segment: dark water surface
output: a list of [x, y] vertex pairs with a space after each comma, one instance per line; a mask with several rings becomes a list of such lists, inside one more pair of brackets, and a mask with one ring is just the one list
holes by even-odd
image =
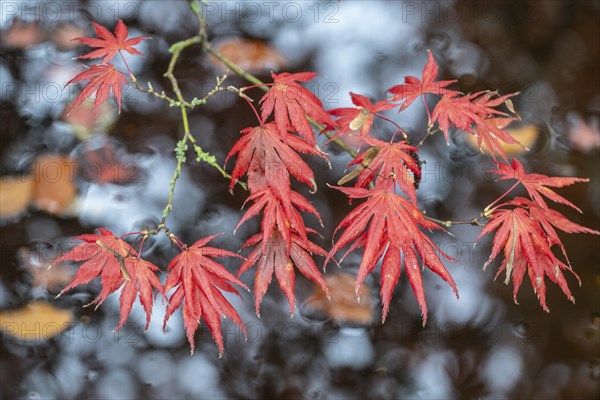
[[[430, 315], [425, 329], [408, 281], [401, 276], [386, 324], [379, 324], [378, 276], [367, 281], [373, 297], [373, 324], [344, 324], [309, 308], [313, 287], [303, 278], [297, 278], [297, 312], [291, 319], [285, 299], [274, 281], [262, 304], [261, 320], [255, 315], [250, 294], [230, 298], [248, 328], [248, 341], [230, 321], [224, 321], [225, 353], [221, 358], [204, 324], [199, 327], [196, 354], [190, 356], [179, 311], [170, 320], [166, 334], [161, 331], [165, 305], [157, 298], [148, 332], [144, 332], [144, 312], [137, 302], [124, 329], [112, 332], [118, 321], [118, 295], [112, 295], [97, 311], [80, 307], [92, 300], [99, 287], [93, 284], [53, 299], [64, 284], [36, 286], [33, 277], [47, 266], [42, 262], [73, 236], [104, 226], [117, 234], [143, 229], [159, 222], [175, 163], [172, 147], [183, 131], [178, 109], [128, 89], [120, 116], [106, 106], [96, 128], [77, 128], [62, 114], [75, 93], [64, 85], [78, 70], [81, 47], [70, 49], [60, 38], [66, 26], [90, 33], [89, 17], [111, 28], [117, 16], [125, 20], [132, 36], [153, 36], [139, 47], [146, 56], [127, 59], [139, 82], [151, 81], [157, 90], [170, 88], [163, 76], [169, 61], [168, 45], [195, 34], [196, 24], [184, 1], [113, 1], [81, 3], [3, 1], [2, 8], [0, 139], [3, 180], [28, 175], [41, 155], [68, 155], [77, 161], [72, 178], [78, 197], [57, 216], [32, 206], [18, 215], [1, 219], [0, 310], [13, 310], [35, 301], [46, 301], [74, 315], [70, 328], [50, 339], [41, 339], [37, 330], [32, 331], [33, 340], [20, 340], [3, 330], [0, 346], [0, 397], [36, 399], [91, 398], [287, 398], [556, 399], [595, 398], [600, 392], [600, 286], [598, 237], [579, 234], [561, 236], [582, 286], [571, 276], [566, 277], [577, 302], [572, 305], [552, 282], [546, 294], [551, 313], [543, 312], [529, 282], [524, 282], [517, 306], [512, 300], [512, 287], [493, 280], [498, 263], [482, 271], [490, 243], [472, 248], [479, 229], [464, 224], [450, 229], [454, 236], [434, 234], [434, 241], [459, 261], [447, 265], [460, 290], [460, 301], [434, 273], [423, 274]], [[320, 77], [309, 85], [329, 109], [349, 105], [349, 90], [377, 99], [407, 75], [420, 75], [428, 48], [433, 49], [443, 79], [457, 79], [463, 93], [493, 88], [502, 93], [520, 92], [514, 103], [526, 126], [533, 126], [538, 138], [523, 161], [538, 173], [591, 178], [589, 183], [562, 189], [560, 193], [582, 208], [583, 215], [560, 207], [575, 222], [600, 229], [600, 181], [597, 137], [600, 112], [600, 1], [381, 2], [372, 1], [302, 2], [207, 2], [209, 36], [216, 41], [236, 36], [264, 40], [285, 59], [285, 71], [317, 71]], [[472, 218], [507, 188], [485, 178], [490, 158], [468, 148], [459, 132], [453, 133], [449, 147], [439, 135], [428, 141], [419, 154], [426, 162], [418, 197], [428, 214], [444, 220]], [[255, 220], [232, 235], [245, 195], [240, 189], [229, 195], [227, 182], [211, 168], [192, 162], [179, 179], [169, 226], [188, 244], [205, 235], [226, 232], [217, 244], [234, 250], [259, 227]], [[233, 94], [222, 94], [190, 113], [190, 126], [200, 145], [222, 162], [242, 128], [256, 124], [251, 110]], [[324, 218], [321, 245], [328, 249], [334, 227], [351, 208], [342, 196], [324, 185], [338, 180], [350, 158], [336, 147], [328, 147], [332, 165], [310, 158], [321, 190], [308, 196]], [[184, 53], [175, 71], [185, 96], [191, 98], [209, 91], [219, 70], [193, 46]], [[419, 141], [427, 126], [425, 108], [417, 103], [402, 114], [389, 114]], [[144, 256], [164, 269], [176, 252], [161, 236], [151, 243]], [[355, 273], [361, 254], [354, 254], [341, 266]], [[12, 18], [40, 24], [17, 32]], [[233, 75], [227, 82], [235, 87], [247, 84]], [[384, 138], [391, 126], [376, 123]], [[249, 271], [242, 279], [250, 286], [254, 273]], [[268, 80], [270, 66], [256, 74]], [[233, 262], [225, 265], [233, 272], [239, 265]], [[306, 225], [320, 229], [309, 216]]]

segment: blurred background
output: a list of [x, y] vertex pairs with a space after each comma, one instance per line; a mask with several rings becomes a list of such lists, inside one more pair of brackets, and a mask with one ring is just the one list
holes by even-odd
[[[332, 293], [331, 303], [303, 277], [297, 277], [297, 313], [290, 319], [286, 300], [274, 282], [262, 304], [262, 320], [254, 314], [251, 294], [230, 298], [248, 328], [248, 339], [229, 321], [224, 321], [225, 353], [221, 359], [204, 323], [198, 328], [196, 354], [190, 356], [179, 311], [162, 331], [165, 304], [156, 300], [149, 330], [144, 333], [144, 314], [138, 302], [122, 331], [113, 332], [118, 320], [118, 295], [112, 295], [97, 311], [82, 307], [94, 298], [99, 286], [94, 282], [55, 299], [56, 294], [71, 281], [77, 266], [67, 264], [48, 270], [51, 261], [66, 250], [72, 237], [104, 226], [118, 234], [154, 227], [160, 219], [175, 163], [173, 148], [183, 131], [178, 109], [127, 87], [121, 114], [107, 101], [96, 121], [90, 101], [67, 115], [65, 111], [81, 87], [64, 84], [84, 68], [75, 58], [87, 50], [72, 38], [93, 35], [90, 20], [114, 30], [117, 17], [125, 20], [131, 36], [152, 36], [138, 47], [145, 55], [126, 59], [138, 81], [169, 92], [169, 84], [162, 76], [170, 60], [169, 44], [196, 34], [198, 24], [185, 1], [62, 1], [2, 1], [0, 28], [0, 149], [1, 161], [0, 254], [0, 397], [33, 399], [98, 398], [357, 398], [595, 399], [600, 391], [600, 285], [598, 237], [577, 234], [561, 236], [582, 285], [572, 276], [566, 277], [577, 301], [572, 305], [553, 283], [548, 287], [549, 314], [543, 312], [529, 282], [524, 282], [516, 305], [512, 299], [512, 287], [493, 280], [498, 262], [481, 271], [490, 251], [489, 236], [474, 248], [479, 228], [458, 225], [432, 239], [459, 262], [446, 263], [459, 288], [460, 300], [455, 299], [449, 287], [431, 272], [423, 273], [430, 314], [425, 328], [410, 286], [403, 275], [396, 289], [387, 322], [381, 325], [377, 271], [364, 285], [360, 305], [354, 300], [353, 279], [361, 254], [350, 255], [340, 269], [332, 265], [325, 274]], [[456, 79], [460, 91], [498, 90], [501, 94], [520, 92], [513, 102], [522, 119], [510, 132], [532, 150], [524, 154], [514, 147], [505, 150], [522, 160], [528, 170], [550, 175], [587, 177], [591, 180], [559, 191], [583, 210], [583, 215], [559, 207], [570, 219], [594, 229], [600, 229], [600, 78], [600, 1], [400, 1], [280, 2], [208, 1], [202, 6], [209, 23], [209, 38], [218, 50], [265, 81], [272, 71], [317, 71], [320, 77], [306, 86], [321, 98], [326, 109], [350, 106], [350, 90], [377, 100], [407, 75], [420, 76], [430, 48], [441, 67], [439, 79]], [[471, 219], [507, 188], [490, 180], [490, 155], [480, 153], [462, 132], [453, 132], [448, 146], [440, 134], [428, 140], [419, 153], [426, 162], [418, 195], [421, 207], [438, 219]], [[189, 244], [206, 235], [224, 232], [217, 245], [235, 250], [260, 227], [254, 220], [233, 235], [246, 194], [238, 189], [229, 195], [227, 182], [213, 168], [194, 162], [184, 167], [167, 225]], [[256, 124], [251, 110], [233, 94], [221, 93], [190, 113], [190, 126], [200, 145], [222, 162], [241, 129]], [[320, 190], [309, 197], [324, 218], [324, 229], [308, 216], [307, 225], [321, 231], [323, 248], [330, 249], [333, 229], [351, 208], [344, 197], [324, 185], [339, 180], [351, 157], [333, 145], [326, 148], [332, 164], [307, 158], [316, 173]], [[213, 88], [216, 75], [226, 71], [220, 63], [192, 47], [184, 52], [175, 70], [185, 98], [199, 97]], [[417, 143], [426, 131], [427, 117], [424, 105], [417, 102], [401, 114], [389, 113]], [[178, 251], [160, 237], [147, 244], [143, 256], [163, 269]], [[380, 137], [389, 137], [393, 126], [376, 123]], [[230, 73], [226, 84], [244, 87], [247, 83]], [[250, 286], [254, 269], [241, 277]], [[239, 265], [231, 261], [227, 269], [235, 272]], [[257, 100], [261, 92], [249, 92]]]

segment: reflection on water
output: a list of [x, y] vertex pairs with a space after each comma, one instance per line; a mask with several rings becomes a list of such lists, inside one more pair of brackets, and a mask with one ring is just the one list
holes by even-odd
[[[472, 246], [478, 230], [469, 226], [452, 227], [449, 234], [435, 234], [432, 239], [458, 262], [445, 262], [460, 290], [460, 300], [431, 272], [423, 275], [431, 318], [425, 328], [410, 285], [402, 276], [385, 324], [379, 324], [377, 306], [360, 309], [363, 323], [350, 323], [339, 316], [358, 312], [350, 302], [343, 311], [311, 306], [315, 295], [308, 281], [297, 279], [298, 312], [291, 320], [282, 294], [273, 288], [263, 300], [261, 320], [254, 315], [250, 294], [229, 298], [248, 327], [247, 340], [231, 321], [223, 321], [226, 352], [220, 360], [208, 331], [202, 328], [196, 353], [190, 358], [180, 312], [174, 314], [163, 333], [164, 303], [156, 300], [149, 329], [144, 333], [144, 312], [137, 302], [124, 329], [114, 332], [118, 317], [118, 294], [111, 296], [99, 310], [84, 308], [97, 288], [94, 283], [54, 300], [72, 270], [41, 270], [70, 237], [103, 226], [119, 234], [155, 227], [161, 217], [175, 163], [171, 150], [182, 130], [178, 111], [151, 97], [127, 89], [121, 116], [109, 106], [102, 108], [97, 122], [87, 104], [68, 116], [63, 112], [76, 93], [63, 85], [82, 68], [73, 58], [81, 53], [66, 40], [88, 32], [90, 15], [103, 24], [112, 25], [116, 16], [126, 20], [132, 36], [154, 36], [140, 48], [146, 57], [127, 57], [128, 64], [142, 82], [150, 81], [158, 91], [169, 87], [162, 76], [169, 59], [168, 44], [193, 34], [197, 28], [185, 2], [91, 2], [85, 8], [41, 15], [40, 23], [31, 23], [36, 11], [24, 15], [25, 25], [10, 22], [21, 13], [3, 15], [0, 66], [2, 189], [25, 193], [11, 215], [0, 216], [3, 264], [0, 273], [0, 310], [18, 309], [35, 299], [75, 313], [75, 319], [50, 339], [41, 335], [35, 319], [23, 320], [18, 327], [3, 322], [0, 363], [2, 398], [292, 398], [483, 398], [593, 398], [600, 390], [600, 342], [597, 238], [582, 236], [563, 238], [584, 286], [572, 284], [578, 304], [569, 304], [556, 287], [549, 288], [550, 315], [542, 312], [532, 291], [522, 289], [517, 307], [512, 301], [512, 287], [493, 281], [495, 264], [481, 272], [490, 245]], [[209, 36], [225, 40], [234, 37], [261, 39], [281, 55], [286, 70], [317, 70], [320, 79], [310, 87], [330, 109], [350, 104], [349, 90], [380, 99], [386, 88], [403, 81], [405, 75], [420, 75], [426, 48], [433, 48], [445, 79], [456, 79], [463, 92], [497, 88], [503, 93], [522, 92], [514, 103], [525, 124], [538, 128], [541, 139], [532, 148], [531, 164], [539, 171], [590, 177], [590, 184], [564, 191], [566, 197], [583, 206], [585, 216], [573, 216], [575, 221], [597, 229], [599, 222], [598, 125], [600, 98], [597, 2], [370, 2], [346, 1], [289, 3], [207, 2]], [[502, 191], [486, 178], [486, 159], [468, 147], [459, 132], [452, 132], [450, 147], [440, 137], [429, 139], [421, 152], [424, 174], [417, 196], [428, 213], [444, 219], [470, 219]], [[259, 227], [255, 220], [231, 236], [241, 214], [242, 197], [227, 194], [227, 182], [203, 164], [183, 168], [168, 225], [188, 243], [202, 236], [225, 232], [218, 245], [235, 249]], [[240, 129], [253, 123], [253, 117], [235, 96], [222, 94], [190, 115], [192, 130], [200, 145], [222, 161]], [[64, 211], [49, 215], [30, 193], [40, 156], [70, 156], [66, 166], [77, 192]], [[324, 238], [331, 238], [332, 228], [350, 208], [323, 185], [341, 178], [349, 157], [331, 148], [332, 170], [312, 159], [321, 189], [311, 198], [325, 220]], [[185, 95], [191, 98], [214, 86], [215, 65], [191, 48], [182, 57], [176, 71]], [[419, 103], [401, 114], [388, 114], [419, 140], [426, 130], [426, 108]], [[163, 268], [176, 252], [162, 236], [149, 242], [144, 255]], [[350, 255], [342, 266], [352, 273], [360, 255]], [[376, 298], [378, 275], [364, 282]], [[18, 328], [40, 340], [29, 341], [11, 333]], [[385, 138], [388, 126], [375, 124]], [[242, 85], [240, 78], [230, 77], [231, 84]]]

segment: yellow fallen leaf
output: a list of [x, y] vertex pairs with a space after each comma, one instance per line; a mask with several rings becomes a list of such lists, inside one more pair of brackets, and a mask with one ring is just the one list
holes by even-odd
[[361, 286], [359, 294], [361, 299], [360, 304], [357, 300], [355, 292], [355, 281], [352, 275], [345, 273], [335, 273], [324, 277], [330, 292], [330, 299], [328, 299], [319, 287], [315, 287], [313, 297], [308, 301], [307, 306], [313, 309], [322, 311], [328, 315], [334, 320], [340, 322], [347, 322], [368, 325], [372, 324], [374, 310], [369, 289], [366, 284]]
[[10, 48], [26, 49], [44, 41], [46, 35], [43, 30], [39, 21], [33, 22], [24, 22], [19, 18], [13, 18], [11, 26], [7, 29], [3, 29], [0, 41], [5, 44]]
[[[279, 70], [283, 68], [286, 63], [285, 58], [276, 50], [271, 47], [264, 41], [256, 39], [249, 39], [234, 37], [220, 41], [214, 45], [215, 49], [221, 54], [249, 72], [254, 73], [263, 72], [267, 70]], [[216, 68], [224, 68], [223, 64], [218, 60], [212, 56], [208, 59]]]
[[56, 336], [68, 328], [73, 318], [72, 311], [57, 308], [49, 303], [41, 301], [33, 301], [17, 309], [5, 310], [0, 310], [0, 328], [3, 332], [21, 340], [28, 341], [43, 341]]
[[57, 256], [56, 254], [48, 254], [48, 252], [38, 252], [22, 246], [18, 251], [18, 257], [21, 267], [31, 276], [32, 280], [31, 285], [35, 288], [44, 288], [51, 292], [58, 292], [72, 281], [75, 271], [69, 263], [61, 263], [50, 268], [49, 267]]
[[77, 192], [75, 181], [76, 164], [73, 160], [67, 157], [55, 155], [43, 155], [38, 158], [34, 166], [34, 178], [33, 201], [35, 206], [39, 209], [54, 215], [63, 213], [69, 207], [73, 201]]
[[33, 190], [33, 181], [32, 177], [29, 176], [25, 177], [0, 177], [0, 217], [7, 217], [16, 216], [26, 209], [32, 198]]

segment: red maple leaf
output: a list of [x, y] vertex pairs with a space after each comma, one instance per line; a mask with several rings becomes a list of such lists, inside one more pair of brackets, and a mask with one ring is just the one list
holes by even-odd
[[388, 92], [392, 93], [392, 101], [404, 100], [399, 109], [404, 110], [421, 95], [425, 101], [424, 95], [427, 93], [442, 95], [443, 94], [453, 94], [457, 92], [448, 89], [445, 87], [457, 81], [455, 80], [439, 81], [435, 81], [438, 74], [438, 66], [430, 50], [427, 50], [428, 54], [428, 60], [423, 70], [421, 80], [414, 76], [409, 76], [405, 77], [405, 83], [391, 87]]
[[370, 190], [359, 188], [334, 187], [353, 199], [369, 198], [347, 215], [339, 224], [335, 231], [334, 236], [340, 229], [344, 230], [328, 254], [325, 264], [341, 249], [350, 245], [342, 259], [350, 252], [358, 248], [363, 247], [363, 255], [356, 281], [356, 293], [358, 294], [363, 281], [375, 268], [379, 259], [384, 256], [381, 274], [381, 295], [383, 306], [382, 322], [386, 318], [393, 289], [397, 283], [403, 264], [421, 310], [424, 325], [427, 319], [427, 309], [418, 256], [424, 265], [448, 282], [458, 297], [456, 286], [452, 278], [444, 266], [438, 254], [449, 260], [454, 260], [441, 251], [419, 228], [442, 229], [438, 225], [427, 219], [423, 215], [411, 202], [393, 192], [388, 188]]
[[170, 262], [168, 267], [169, 273], [164, 289], [165, 293], [176, 287], [175, 292], [170, 296], [164, 322], [165, 327], [168, 320], [175, 310], [183, 304], [182, 313], [187, 336], [192, 355], [195, 347], [194, 340], [194, 334], [201, 319], [205, 321], [222, 355], [224, 348], [221, 330], [221, 317], [225, 316], [242, 328], [245, 334], [245, 328], [237, 312], [222, 294], [221, 290], [233, 293], [238, 293], [233, 284], [248, 288], [234, 276], [226, 270], [224, 266], [214, 261], [212, 257], [242, 257], [229, 251], [208, 246], [205, 245], [219, 235], [214, 235], [199, 240], [194, 244], [186, 248]]
[[548, 209], [540, 209], [538, 203], [522, 198], [518, 198], [495, 208], [489, 220], [477, 239], [496, 230], [491, 254], [484, 268], [499, 255], [500, 251], [504, 248], [504, 259], [496, 277], [506, 270], [505, 284], [512, 280], [514, 286], [513, 297], [516, 304], [518, 291], [523, 281], [526, 271], [531, 281], [533, 288], [544, 310], [549, 311], [546, 302], [546, 286], [544, 280], [545, 274], [561, 288], [569, 300], [574, 301], [562, 271], [567, 270], [575, 275], [580, 283], [579, 277], [572, 271], [571, 267], [560, 260], [552, 253], [551, 246], [555, 244], [559, 244], [564, 253], [564, 248], [557, 237], [554, 227], [569, 233], [584, 232], [596, 234], [600, 233], [578, 225], [568, 220], [559, 213]]
[[241, 131], [243, 136], [234, 144], [227, 157], [225, 163], [234, 155], [238, 154], [237, 160], [231, 175], [230, 191], [232, 189], [236, 181], [250, 170], [259, 171], [249, 182], [252, 190], [259, 190], [264, 188], [256, 184], [256, 175], [265, 177], [272, 188], [279, 193], [283, 193], [282, 197], [286, 196], [289, 189], [289, 177], [288, 172], [301, 181], [316, 189], [316, 185], [313, 172], [296, 152], [305, 153], [326, 157], [317, 147], [308, 143], [299, 137], [286, 131], [282, 134], [278, 132], [278, 128], [275, 123], [271, 122], [257, 127], [247, 128]]
[[555, 245], [559, 246], [568, 264], [570, 264], [565, 248], [557, 234], [556, 229], [560, 230], [567, 233], [579, 233], [600, 234], [600, 232], [585, 227], [571, 221], [558, 211], [547, 208], [542, 208], [537, 202], [519, 197], [510, 201], [509, 204], [528, 209], [531, 218], [539, 223], [551, 248]]
[[332, 129], [337, 126], [323, 107], [322, 102], [311, 92], [297, 82], [308, 82], [318, 74], [310, 72], [305, 72], [292, 74], [284, 72], [279, 74], [272, 73], [274, 82], [270, 89], [261, 99], [261, 116], [264, 122], [273, 111], [278, 132], [283, 136], [289, 131], [296, 131], [311, 145], [315, 144], [313, 130], [306, 116], [311, 118], [318, 123]]
[[164, 295], [162, 284], [154, 272], [161, 271], [158, 267], [151, 263], [138, 257], [126, 257], [124, 263], [127, 271], [129, 275], [121, 292], [120, 299], [120, 321], [117, 329], [123, 326], [131, 310], [133, 304], [139, 292], [140, 302], [146, 313], [146, 324], [145, 329], [148, 329], [152, 312], [153, 298], [153, 288]]
[[482, 151], [482, 145], [485, 145], [494, 158], [496, 154], [500, 155], [505, 161], [507, 158], [504, 148], [500, 142], [501, 141], [508, 144], [516, 144], [523, 146], [507, 132], [504, 129], [512, 122], [516, 120], [516, 118], [488, 118], [477, 124], [473, 134], [477, 139], [478, 146]]
[[275, 273], [281, 289], [287, 298], [290, 306], [290, 315], [293, 315], [295, 307], [295, 296], [294, 292], [295, 280], [294, 266], [306, 277], [320, 286], [329, 298], [329, 292], [323, 277], [312, 258], [312, 254], [324, 256], [328, 253], [317, 245], [295, 234], [291, 235], [291, 244], [287, 245], [282, 235], [275, 229], [266, 243], [262, 243], [263, 234], [255, 234], [244, 243], [243, 247], [255, 246], [237, 273], [238, 277], [254, 265], [258, 263], [254, 281], [255, 311], [260, 317], [260, 304]]
[[66, 260], [73, 261], [83, 261], [71, 283], [60, 292], [59, 296], [74, 287], [88, 283], [96, 277], [100, 276], [102, 288], [98, 295], [91, 304], [101, 305], [110, 294], [116, 291], [126, 282], [120, 297], [120, 322], [116, 329], [120, 328], [125, 322], [138, 292], [140, 296], [140, 301], [146, 312], [147, 328], [151, 313], [152, 303], [152, 286], [162, 292], [161, 284], [153, 273], [159, 269], [152, 264], [140, 259], [134, 249], [128, 244], [108, 230], [99, 227], [98, 234], [87, 234], [78, 236], [73, 239], [84, 241], [54, 261], [53, 266]]
[[144, 55], [133, 47], [148, 37], [143, 36], [126, 40], [128, 35], [128, 29], [120, 18], [116, 26], [114, 35], [104, 27], [96, 23], [92, 23], [98, 38], [76, 38], [72, 40], [77, 40], [89, 46], [97, 49], [76, 58], [79, 59], [90, 59], [103, 58], [102, 63], [106, 63], [112, 60], [117, 53], [121, 51], [126, 51], [131, 54], [138, 55]]
[[111, 89], [114, 97], [117, 102], [119, 113], [121, 109], [122, 86], [126, 84], [126, 80], [120, 72], [114, 68], [112, 64], [101, 64], [92, 66], [87, 70], [77, 75], [64, 86], [81, 81], [90, 80], [67, 110], [67, 114], [75, 107], [81, 104], [87, 98], [91, 98], [95, 93], [94, 106], [95, 114], [97, 115], [101, 104], [108, 100]]
[[382, 100], [373, 105], [367, 97], [350, 92], [353, 104], [357, 106], [356, 108], [336, 108], [328, 111], [330, 114], [336, 117], [340, 117], [336, 122], [339, 126], [338, 131], [330, 138], [328, 142], [332, 141], [340, 136], [358, 131], [359, 137], [361, 141], [368, 137], [374, 120], [375, 114], [381, 111], [388, 110], [395, 107], [396, 105], [388, 102], [388, 100]]
[[583, 212], [572, 203], [549, 188], [549, 187], [558, 188], [569, 186], [578, 182], [588, 182], [590, 179], [571, 177], [550, 177], [542, 174], [532, 173], [530, 174], [526, 173], [524, 167], [518, 159], [514, 158], [510, 165], [501, 163], [498, 164], [498, 169], [490, 171], [500, 175], [499, 180], [513, 179], [516, 180], [524, 186], [532, 200], [536, 202], [542, 209], [549, 209], [543, 197], [545, 197], [551, 200], [568, 206], [580, 212]]
[[348, 166], [356, 165], [360, 165], [361, 171], [356, 182], [355, 186], [360, 187], [365, 187], [374, 182], [376, 188], [382, 185], [388, 185], [390, 179], [399, 185], [402, 190], [415, 205], [416, 200], [415, 177], [420, 178], [421, 174], [420, 166], [410, 152], [417, 152], [417, 147], [409, 145], [407, 141], [392, 143], [373, 138], [369, 138], [365, 141], [370, 145], [375, 147], [371, 154], [376, 151], [376, 155], [372, 159], [366, 160], [371, 156], [368, 149], [360, 153]]
[[432, 123], [438, 122], [440, 128], [448, 139], [447, 133], [451, 124], [460, 129], [471, 132], [473, 124], [477, 125], [487, 118], [496, 117], [508, 117], [508, 114], [495, 108], [505, 103], [517, 94], [515, 93], [499, 97], [497, 92], [487, 91], [482, 91], [466, 95], [461, 95], [457, 92], [443, 95], [436, 105], [432, 114]]
[[285, 199], [279, 199], [269, 187], [265, 189], [254, 193], [248, 198], [244, 204], [249, 201], [255, 202], [248, 209], [236, 227], [233, 233], [245, 222], [256, 215], [263, 209], [263, 216], [261, 228], [263, 237], [263, 244], [265, 246], [275, 229], [278, 231], [286, 244], [289, 252], [291, 242], [292, 232], [296, 232], [303, 240], [307, 240], [307, 231], [301, 216], [296, 208], [315, 215], [322, 225], [320, 216], [316, 209], [301, 195], [294, 191], [289, 191], [289, 197]]
[[432, 112], [430, 124], [438, 123], [440, 129], [444, 134], [446, 141], [449, 141], [448, 133], [451, 125], [463, 130], [477, 137], [479, 148], [484, 142], [493, 154], [499, 154], [503, 159], [508, 160], [500, 141], [511, 144], [521, 144], [503, 129], [511, 122], [515, 120], [506, 113], [495, 108], [505, 103], [509, 109], [513, 108], [510, 98], [518, 93], [500, 96], [496, 92], [484, 91], [466, 95], [461, 95], [454, 93], [443, 95]]

